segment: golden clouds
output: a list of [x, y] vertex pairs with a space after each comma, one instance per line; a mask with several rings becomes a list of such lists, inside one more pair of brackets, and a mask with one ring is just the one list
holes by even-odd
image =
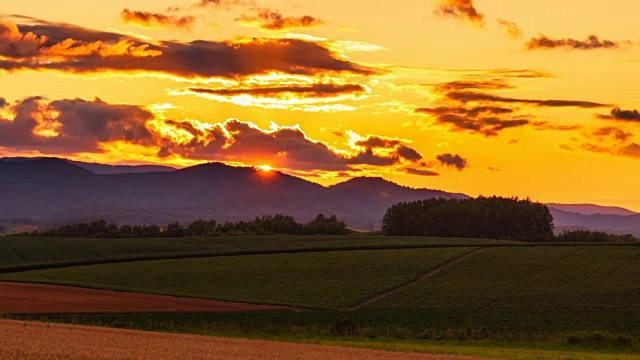
[[166, 15], [158, 13], [153, 13], [145, 11], [137, 11], [125, 9], [121, 13], [121, 18], [124, 23], [128, 23], [148, 28], [160, 28], [164, 27], [175, 28], [188, 28], [195, 22], [196, 18], [195, 16], [184, 16]]
[[372, 75], [378, 71], [345, 59], [324, 46], [309, 40], [293, 39], [247, 39], [215, 42], [198, 40], [187, 43], [172, 41], [164, 41], [154, 44], [120, 34], [97, 31], [69, 25], [37, 21], [37, 25], [19, 25], [6, 23], [1, 27], [0, 68], [9, 71], [40, 70], [52, 70], [73, 73], [93, 73], [116, 72], [127, 74], [161, 74], [190, 79], [203, 79], [220, 78], [235, 79], [272, 73], [298, 75], [347, 74]]
[[139, 154], [142, 160], [148, 161], [153, 153], [157, 159], [164, 159], [172, 163], [186, 163], [198, 161], [222, 161], [235, 164], [256, 165], [268, 164], [277, 168], [318, 174], [330, 172], [356, 172], [386, 169], [390, 171], [405, 171], [409, 168], [426, 171], [431, 167], [416, 150], [412, 148], [408, 140], [372, 135], [362, 135], [349, 131], [341, 149], [333, 147], [324, 142], [310, 138], [299, 126], [282, 126], [272, 123], [269, 129], [263, 129], [253, 123], [232, 119], [217, 123], [208, 123], [195, 120], [176, 120], [166, 118], [163, 113], [165, 107], [147, 108], [134, 105], [110, 104], [98, 99], [88, 101], [80, 99], [49, 101], [40, 97], [32, 97], [10, 104], [2, 99], [2, 116], [0, 120], [0, 147], [17, 151], [25, 149], [51, 155], [98, 154], [125, 149], [131, 154]]
[[271, 31], [283, 31], [296, 28], [305, 28], [316, 27], [325, 24], [323, 20], [308, 15], [297, 17], [291, 16], [285, 17], [280, 12], [264, 8], [256, 11], [252, 14], [245, 14], [235, 20], [240, 24], [248, 26], [256, 26], [262, 30]]

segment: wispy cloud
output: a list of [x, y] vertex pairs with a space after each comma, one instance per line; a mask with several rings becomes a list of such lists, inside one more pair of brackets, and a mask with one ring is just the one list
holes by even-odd
[[436, 0], [436, 6], [435, 14], [446, 17], [452, 17], [469, 21], [479, 26], [483, 26], [485, 16], [476, 9], [473, 3], [473, 0]]
[[539, 37], [530, 39], [526, 45], [529, 50], [544, 49], [550, 49], [561, 48], [579, 50], [611, 49], [616, 49], [620, 48], [621, 42], [602, 39], [595, 35], [590, 35], [584, 40], [578, 40], [569, 38], [561, 39], [553, 39], [541, 34]]
[[121, 18], [123, 22], [147, 28], [180, 28], [187, 29], [191, 27], [196, 20], [196, 16], [184, 16], [166, 15], [158, 13], [154, 13], [145, 11], [137, 11], [125, 9], [121, 13]]
[[324, 24], [324, 21], [316, 17], [306, 15], [297, 17], [293, 16], [284, 16], [278, 11], [262, 8], [250, 14], [245, 14], [235, 20], [237, 23], [248, 26], [254, 26], [266, 31], [284, 31], [297, 28], [307, 28], [316, 27]]
[[502, 19], [498, 19], [497, 24], [501, 26], [511, 38], [515, 39], [519, 39], [523, 37], [523, 33], [519, 26], [513, 22], [506, 20]]

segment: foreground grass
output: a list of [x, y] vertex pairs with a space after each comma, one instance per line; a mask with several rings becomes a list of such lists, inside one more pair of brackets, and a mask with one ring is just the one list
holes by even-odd
[[409, 282], [430, 270], [472, 251], [477, 248], [455, 247], [446, 248], [369, 251], [346, 251], [288, 254], [252, 255], [173, 260], [165, 260], [85, 266], [5, 274], [0, 276], [2, 280], [70, 285], [105, 289], [255, 303], [284, 305], [313, 308], [340, 308], [354, 305], [370, 297]]
[[[640, 359], [640, 347], [637, 341], [625, 346], [606, 344], [599, 345], [587, 344], [576, 346], [568, 343], [567, 338], [574, 335], [551, 335], [519, 340], [494, 338], [485, 340], [421, 340], [417, 339], [405, 340], [382, 337], [372, 337], [346, 336], [338, 334], [326, 335], [295, 333], [280, 333], [273, 327], [260, 332], [249, 332], [241, 326], [215, 327], [215, 325], [199, 328], [187, 327], [166, 321], [166, 327], [155, 328], [148, 323], [140, 322], [136, 324], [129, 323], [98, 320], [94, 318], [39, 318], [38, 320], [51, 321], [75, 324], [83, 324], [143, 330], [186, 333], [237, 338], [243, 338], [309, 344], [316, 344], [404, 352], [457, 355], [491, 358], [525, 360], [536, 359], [588, 359], [593, 360]], [[592, 333], [586, 333], [582, 336], [588, 337]]]
[[420, 248], [470, 246], [517, 246], [526, 244], [507, 241], [472, 239], [452, 239], [417, 237], [386, 237], [355, 234], [346, 236], [250, 236], [201, 238], [117, 239], [22, 237], [7, 236], [0, 239], [0, 272], [13, 272], [58, 267], [118, 262], [244, 254], [315, 251]]

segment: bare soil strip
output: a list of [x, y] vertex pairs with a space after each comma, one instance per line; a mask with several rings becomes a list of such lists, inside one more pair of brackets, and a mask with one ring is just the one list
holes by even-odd
[[25, 283], [0, 283], [0, 314], [16, 314], [105, 313], [167, 312], [220, 312], [243, 311], [286, 310], [295, 310], [294, 308], [281, 306], [260, 305], [178, 297], [91, 289], [75, 287]]
[[317, 345], [309, 345], [188, 335], [149, 332], [82, 326], [0, 320], [0, 358], [8, 360], [19, 359], [25, 360], [48, 359], [82, 360], [91, 359], [128, 359], [144, 360], [171, 359], [216, 360], [256, 359], [267, 360], [275, 359], [290, 360], [296, 359], [313, 360], [380, 359], [399, 360], [470, 360], [475, 358], [457, 356], [391, 352]]
[[355, 306], [348, 308], [344, 309], [344, 311], [349, 311], [349, 312], [358, 310], [370, 304], [395, 294], [411, 286], [421, 282], [450, 267], [460, 262], [466, 258], [484, 249], [478, 249], [455, 259], [436, 268], [422, 275], [417, 279], [409, 283], [403, 285], [381, 294], [375, 296]]

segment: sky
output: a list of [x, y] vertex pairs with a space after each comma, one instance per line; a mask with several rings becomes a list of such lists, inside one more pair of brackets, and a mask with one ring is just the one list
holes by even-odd
[[540, 202], [587, 203], [623, 206], [640, 212], [640, 123], [638, 89], [640, 82], [640, 33], [637, 24], [640, 2], [628, 0], [595, 1], [423, 0], [380, 1], [240, 0], [113, 0], [106, 2], [32, 0], [4, 3], [0, 13], [0, 156], [58, 156], [83, 161], [116, 164], [161, 164], [185, 166], [214, 161], [243, 166], [266, 166], [328, 186], [357, 176], [379, 176], [405, 186], [437, 189], [468, 194], [529, 197]]

